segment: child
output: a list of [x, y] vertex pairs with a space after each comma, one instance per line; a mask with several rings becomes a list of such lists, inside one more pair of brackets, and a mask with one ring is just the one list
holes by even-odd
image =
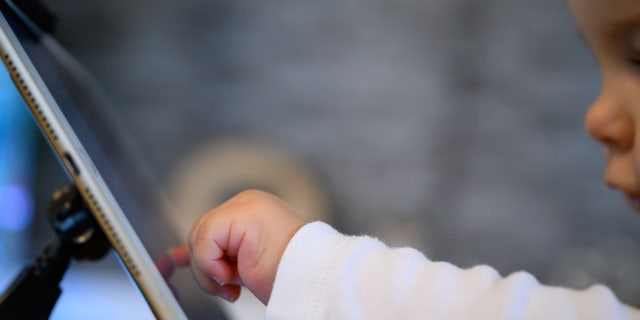
[[[322, 222], [304, 223], [282, 201], [271, 195], [260, 191], [245, 191], [202, 216], [189, 234], [188, 245], [170, 250], [169, 255], [175, 266], [190, 266], [201, 287], [208, 293], [233, 301], [238, 298], [241, 286], [248, 287], [267, 307], [266, 318], [273, 319], [500, 319], [522, 318], [527, 319], [640, 319], [640, 312], [619, 302], [610, 290], [600, 285], [581, 291], [540, 285], [530, 274], [519, 272], [503, 277], [486, 265], [463, 270], [445, 262], [433, 262], [417, 251], [407, 248], [393, 249], [372, 238], [344, 236]], [[640, 2], [633, 0], [568, 0], [579, 28], [600, 64], [604, 81], [600, 95], [588, 112], [585, 121], [589, 133], [605, 147], [607, 158], [605, 180], [608, 185], [621, 191], [633, 207], [640, 212], [640, 95]], [[167, 276], [173, 270], [160, 270]]]

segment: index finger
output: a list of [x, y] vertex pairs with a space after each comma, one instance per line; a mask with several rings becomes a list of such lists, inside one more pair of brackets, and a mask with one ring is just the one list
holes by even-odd
[[190, 265], [190, 250], [187, 244], [182, 246], [171, 248], [167, 251], [167, 253], [155, 261], [156, 266], [163, 278], [168, 279], [173, 273], [177, 267], [185, 267]]
[[172, 261], [175, 266], [184, 267], [190, 265], [190, 259], [191, 251], [188, 245], [185, 244], [178, 247], [174, 247], [169, 249], [167, 253], [169, 257]]

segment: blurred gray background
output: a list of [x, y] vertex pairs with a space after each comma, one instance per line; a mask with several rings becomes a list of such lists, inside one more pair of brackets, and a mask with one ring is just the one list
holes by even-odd
[[[389, 0], [285, 0], [267, 1], [221, 0], [148, 1], [138, 0], [84, 1], [50, 1], [59, 16], [57, 38], [93, 73], [104, 88], [154, 176], [170, 190], [175, 190], [177, 175], [185, 169], [185, 160], [228, 139], [260, 141], [281, 151], [314, 176], [325, 200], [321, 217], [346, 233], [375, 235], [392, 245], [407, 245], [418, 248], [433, 259], [450, 261], [464, 267], [487, 263], [504, 274], [523, 269], [533, 273], [543, 283], [582, 288], [597, 282], [609, 285], [624, 302], [640, 306], [640, 246], [640, 219], [626, 206], [619, 195], [602, 184], [603, 151], [583, 130], [582, 117], [599, 90], [600, 79], [596, 65], [579, 37], [564, 1]], [[43, 186], [55, 184], [57, 164], [48, 165], [42, 160], [40, 176]], [[225, 192], [255, 186], [243, 179]], [[183, 213], [188, 224], [201, 212]], [[269, 182], [260, 181], [256, 186], [269, 189]]]

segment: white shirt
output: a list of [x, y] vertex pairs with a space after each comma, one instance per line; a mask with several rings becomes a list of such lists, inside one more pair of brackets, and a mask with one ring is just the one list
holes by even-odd
[[468, 269], [461, 269], [449, 263], [431, 261], [421, 253], [411, 248], [389, 248], [378, 240], [365, 236], [355, 237], [342, 235], [328, 225], [320, 222], [315, 222], [306, 225], [298, 231], [287, 247], [279, 265], [274, 286], [266, 312], [266, 319], [401, 319], [609, 319], [640, 319], [640, 311], [622, 304], [608, 288], [599, 285], [580, 291], [557, 287], [543, 286], [530, 274], [521, 271], [502, 278], [494, 269], [487, 266], [479, 266]]

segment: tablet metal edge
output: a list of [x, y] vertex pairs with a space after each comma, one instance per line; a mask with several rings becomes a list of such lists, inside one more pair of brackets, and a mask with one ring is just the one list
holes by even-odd
[[[64, 165], [68, 175], [72, 177], [84, 199], [128, 270], [129, 274], [137, 284], [155, 316], [160, 319], [186, 319], [186, 316], [168, 287], [130, 224], [89, 157], [36, 70], [27, 56], [11, 29], [3, 14], [0, 14], [0, 55], [13, 80], [60, 161]], [[70, 157], [77, 168], [71, 168], [65, 157]], [[50, 109], [40, 107], [49, 105]]]

